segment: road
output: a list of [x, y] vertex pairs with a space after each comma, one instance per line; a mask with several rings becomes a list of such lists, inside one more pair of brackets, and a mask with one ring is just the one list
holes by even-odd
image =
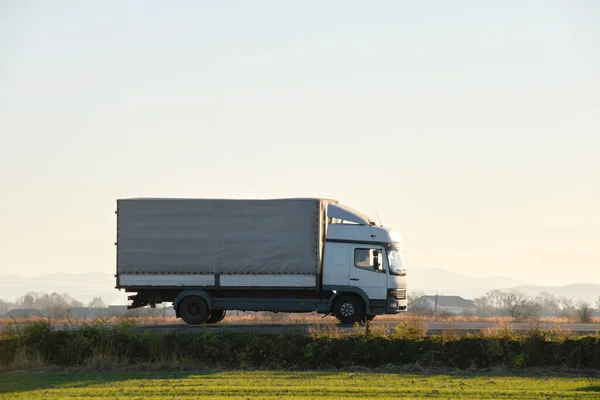
[[[364, 329], [351, 326], [342, 326], [330, 323], [321, 324], [307, 323], [291, 323], [287, 324], [269, 323], [254, 324], [246, 323], [225, 323], [209, 325], [190, 326], [182, 323], [176, 324], [137, 325], [137, 330], [160, 332], [196, 332], [207, 331], [218, 332], [222, 331], [229, 332], [248, 332], [281, 333], [288, 332], [302, 334], [309, 333], [312, 328], [338, 327], [347, 332]], [[425, 322], [429, 334], [436, 334], [444, 330], [455, 330], [460, 333], [477, 332], [487, 328], [499, 327], [498, 323], [492, 322]], [[542, 322], [538, 323], [513, 323], [507, 324], [516, 331], [525, 331], [534, 330], [538, 327], [543, 330], [553, 330], [557, 327], [555, 323]], [[562, 324], [560, 328], [572, 330], [574, 332], [592, 334], [600, 331], [600, 324]], [[382, 327], [391, 331], [400, 322], [379, 322], [375, 321], [370, 325], [374, 327]], [[82, 325], [75, 325], [53, 324], [53, 330], [78, 330]], [[0, 331], [6, 330], [6, 326], [0, 324]]]
[[[348, 331], [363, 329], [350, 326], [343, 326], [332, 324], [323, 324], [323, 325], [307, 323], [279, 324], [272, 323], [256, 324], [226, 324], [191, 326], [183, 324], [141, 326], [137, 329], [149, 331], [174, 332], [207, 331], [248, 331], [253, 332], [276, 333], [290, 332], [299, 333], [309, 333], [311, 328], [325, 327], [336, 327]], [[477, 332], [487, 328], [492, 328], [500, 326], [496, 323], [492, 322], [426, 322], [427, 330], [429, 334], [434, 334], [439, 333], [443, 330], [455, 330], [461, 332]], [[553, 330], [557, 327], [555, 323], [510, 323], [509, 326], [517, 331], [527, 331], [534, 330], [538, 327], [543, 330]], [[578, 333], [587, 333], [592, 334], [600, 331], [600, 324], [561, 324], [561, 328], [568, 329]], [[377, 327], [382, 327], [389, 330], [393, 330], [397, 326], [399, 322], [378, 322], [374, 321], [370, 326]]]

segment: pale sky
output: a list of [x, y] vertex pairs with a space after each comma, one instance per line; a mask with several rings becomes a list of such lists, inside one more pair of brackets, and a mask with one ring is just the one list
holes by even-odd
[[0, 274], [34, 275], [56, 272], [115, 272], [116, 198], [139, 196], [249, 198], [309, 197], [335, 198], [374, 217], [376, 209], [385, 225], [399, 230], [405, 242], [408, 269], [441, 268], [475, 277], [503, 275], [540, 285], [600, 281], [600, 2], [594, 1], [178, 1], [42, 1], [0, 0]]

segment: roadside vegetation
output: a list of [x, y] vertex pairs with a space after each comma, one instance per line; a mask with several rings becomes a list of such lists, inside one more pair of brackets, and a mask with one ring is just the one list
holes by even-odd
[[363, 399], [367, 398], [388, 399], [541, 399], [597, 399], [600, 389], [600, 379], [586, 377], [573, 378], [548, 376], [536, 377], [511, 376], [504, 374], [488, 374], [484, 376], [473, 376], [457, 374], [432, 376], [386, 372], [330, 371], [308, 372], [266, 370], [262, 371], [221, 371], [142, 373], [136, 372], [83, 373], [79, 372], [34, 374], [12, 373], [0, 375], [0, 399], [45, 399], [49, 400], [70, 398], [85, 399], [131, 399], [150, 398], [173, 399], [256, 399]]
[[[504, 316], [490, 316], [486, 317], [476, 316], [430, 315], [423, 315], [411, 313], [406, 314], [377, 316], [373, 322], [399, 323], [417, 318], [425, 322], [447, 322], [449, 328], [453, 323], [480, 322], [499, 324], [524, 322], [529, 323], [549, 323], [556, 324], [581, 323], [578, 319], [565, 317], [529, 318], [522, 320]], [[18, 318], [0, 318], [0, 325], [28, 325], [46, 321], [56, 325], [70, 325], [77, 326], [85, 323], [89, 324], [99, 321], [103, 323], [113, 324], [128, 322], [138, 325], [158, 325], [185, 324], [180, 318], [157, 316], [114, 316], [103, 318], [46, 318], [40, 317]], [[317, 314], [296, 314], [292, 315], [281, 313], [272, 315], [250, 314], [237, 316], [228, 314], [219, 325], [226, 324], [338, 324], [337, 318], [330, 316], [324, 317]], [[600, 318], [590, 318], [589, 323], [600, 324]]]
[[457, 335], [451, 328], [438, 335], [426, 336], [425, 324], [420, 319], [402, 321], [392, 332], [374, 324], [350, 331], [331, 325], [314, 326], [309, 335], [192, 330], [181, 332], [160, 332], [135, 329], [135, 325], [129, 322], [122, 322], [116, 325], [101, 323], [84, 324], [79, 330], [54, 330], [47, 321], [25, 326], [14, 325], [0, 334], [0, 367], [4, 370], [33, 370], [56, 366], [93, 368], [97, 369], [134, 366], [155, 369], [166, 369], [183, 367], [240, 368], [330, 368], [400, 366], [413, 365], [424, 367], [446, 367], [463, 369], [496, 367], [513, 368], [537, 367], [600, 368], [600, 335], [578, 336], [566, 329], [546, 331], [537, 329], [526, 333], [516, 333], [506, 324], [474, 334]]

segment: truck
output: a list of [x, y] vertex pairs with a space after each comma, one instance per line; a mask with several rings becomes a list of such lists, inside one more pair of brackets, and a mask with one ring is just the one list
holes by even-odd
[[404, 249], [400, 235], [394, 230], [378, 225], [366, 215], [331, 199], [313, 198], [253, 199], [129, 198], [117, 200], [116, 288], [131, 294], [128, 308], [153, 307], [161, 303], [172, 303], [177, 316], [188, 324], [214, 324], [222, 321], [228, 310], [303, 313], [313, 312], [335, 316], [341, 324], [361, 323], [383, 314], [397, 314], [407, 310], [407, 284], [403, 256]]

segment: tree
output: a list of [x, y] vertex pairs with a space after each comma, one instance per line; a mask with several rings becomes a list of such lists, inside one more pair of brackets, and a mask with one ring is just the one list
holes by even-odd
[[101, 297], [95, 297], [88, 303], [88, 307], [91, 308], [104, 308], [107, 306]]
[[559, 300], [553, 295], [549, 293], [544, 292], [536, 297], [536, 301], [540, 304], [541, 311], [545, 313], [549, 314], [553, 316], [557, 316], [560, 313], [561, 309], [559, 305]]
[[497, 289], [496, 289], [488, 292], [487, 292], [486, 296], [488, 299], [490, 306], [494, 308], [499, 309], [502, 307], [503, 303], [503, 298], [505, 294], [501, 291]]
[[19, 297], [16, 301], [17, 307], [19, 308], [23, 308], [28, 309], [35, 308], [35, 304], [39, 295], [38, 293], [34, 292], [28, 292], [23, 296]]
[[8, 311], [12, 310], [15, 306], [16, 305], [8, 301], [0, 300], [0, 315], [5, 315]]
[[74, 307], [82, 307], [84, 304], [74, 299], [66, 293], [62, 294], [62, 295], [55, 292], [50, 294], [45, 293], [41, 295], [37, 293], [29, 293], [18, 300], [18, 303], [22, 305], [22, 308], [33, 308], [43, 310], [50, 318], [67, 318], [71, 316], [71, 309]]
[[499, 299], [500, 303], [500, 308], [504, 314], [512, 317], [516, 320], [522, 320], [526, 318], [538, 315], [541, 310], [541, 305], [537, 300], [532, 298], [525, 293], [514, 290], [507, 292], [502, 292]]
[[485, 296], [478, 297], [474, 301], [479, 316], [488, 316], [505, 315], [506, 313], [504, 309], [506, 301], [505, 302], [506, 293], [496, 289], [487, 292]]
[[407, 297], [408, 307], [408, 311], [412, 314], [422, 315], [426, 315], [433, 314], [434, 310], [431, 308], [424, 302], [420, 300], [425, 294], [421, 291], [409, 292]]
[[68, 318], [70, 315], [71, 304], [68, 298], [64, 298], [69, 295], [62, 296], [54, 291], [53, 293], [49, 294], [44, 294], [37, 299], [37, 308], [41, 309], [46, 312], [47, 315], [52, 318]]
[[408, 304], [409, 304], [422, 297], [423, 295], [424, 297], [424, 292], [422, 291], [413, 291], [407, 290], [407, 300]]
[[488, 295], [482, 296], [474, 299], [475, 311], [476, 315], [483, 317], [487, 317], [495, 315], [497, 313], [497, 309], [493, 306], [492, 301]]
[[569, 298], [563, 296], [558, 298], [557, 302], [560, 310], [558, 314], [558, 316], [562, 317], [571, 318], [575, 317], [575, 304], [573, 300]]
[[29, 292], [17, 299], [16, 302], [12, 308], [29, 309], [35, 309], [44, 311], [46, 315], [52, 318], [69, 318], [72, 314], [72, 308], [83, 307], [84, 304], [65, 293], [61, 294], [55, 292], [50, 294], [45, 293]]
[[586, 301], [581, 300], [576, 303], [575, 308], [575, 314], [577, 318], [580, 323], [592, 323], [592, 314], [594, 310], [592, 307], [591, 303]]

